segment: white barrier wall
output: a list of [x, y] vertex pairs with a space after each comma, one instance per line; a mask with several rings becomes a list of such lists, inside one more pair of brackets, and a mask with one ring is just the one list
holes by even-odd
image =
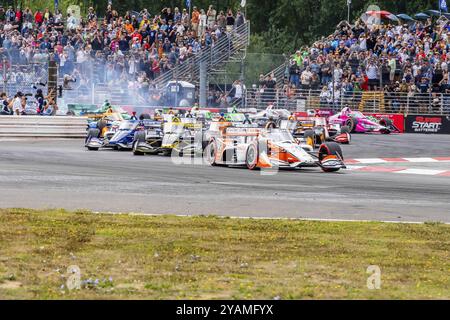
[[66, 117], [26, 116], [0, 116], [0, 138], [81, 138], [85, 137], [87, 123], [86, 118], [78, 117]]

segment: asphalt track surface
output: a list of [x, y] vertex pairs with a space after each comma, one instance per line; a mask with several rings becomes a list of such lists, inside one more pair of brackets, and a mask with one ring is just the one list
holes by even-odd
[[[85, 151], [82, 140], [64, 140], [54, 141], [36, 140], [32, 141], [0, 141], [0, 207], [87, 209], [103, 212], [127, 212], [151, 214], [201, 215], [217, 215], [247, 217], [270, 217], [353, 220], [372, 220], [410, 222], [439, 221], [450, 223], [450, 176], [433, 176], [414, 174], [395, 174], [383, 172], [361, 172], [346, 170], [340, 173], [326, 174], [315, 168], [311, 168], [292, 171], [260, 172], [238, 168], [212, 167], [200, 164], [174, 165], [170, 158], [161, 156], [136, 157], [129, 152], [106, 150], [95, 152]], [[450, 136], [440, 135], [354, 135], [351, 146], [343, 146], [345, 158], [412, 157], [450, 157]], [[393, 164], [413, 168], [450, 170], [450, 162]]]

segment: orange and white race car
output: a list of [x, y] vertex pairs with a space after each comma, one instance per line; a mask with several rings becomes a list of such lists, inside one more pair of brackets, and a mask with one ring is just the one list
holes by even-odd
[[317, 153], [314, 152], [311, 146], [304, 144], [300, 144], [300, 141], [294, 138], [289, 130], [277, 129], [264, 129], [250, 126], [246, 127], [227, 126], [225, 125], [220, 129], [220, 133], [211, 138], [205, 150], [206, 160], [212, 165], [246, 166], [250, 170], [261, 168], [272, 168], [276, 167], [283, 168], [319, 167], [326, 172], [334, 172], [346, 167], [343, 161], [342, 150], [338, 144], [334, 142], [326, 142], [321, 145]]

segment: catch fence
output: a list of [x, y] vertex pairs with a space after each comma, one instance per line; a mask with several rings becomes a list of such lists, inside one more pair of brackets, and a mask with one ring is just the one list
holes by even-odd
[[25, 94], [35, 94], [37, 88], [41, 88], [45, 96], [47, 93], [48, 71], [49, 73], [48, 63], [11, 64], [11, 61], [5, 59], [0, 61], [0, 90], [6, 93], [9, 97], [13, 96], [19, 91]]
[[244, 105], [248, 108], [254, 108], [258, 110], [265, 109], [267, 106], [272, 105], [277, 108], [284, 108], [293, 111], [305, 111], [309, 109], [326, 109], [336, 111], [346, 107], [363, 112], [374, 113], [393, 113], [416, 114], [426, 114], [445, 115], [450, 116], [450, 94], [437, 93], [433, 92], [428, 93], [412, 92], [393, 92], [373, 91], [351, 92], [324, 92], [320, 90], [288, 89], [284, 88], [272, 89], [257, 89], [251, 88], [246, 90], [245, 100]]

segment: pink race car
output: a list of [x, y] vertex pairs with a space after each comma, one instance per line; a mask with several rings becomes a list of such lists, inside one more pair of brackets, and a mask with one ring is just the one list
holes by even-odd
[[328, 118], [329, 124], [338, 124], [342, 126], [347, 126], [352, 133], [376, 133], [389, 134], [395, 132], [399, 132], [398, 128], [395, 127], [390, 119], [384, 119], [378, 120], [374, 118], [370, 118], [366, 116], [362, 113], [358, 111], [354, 111], [347, 107], [345, 107], [338, 113]]

